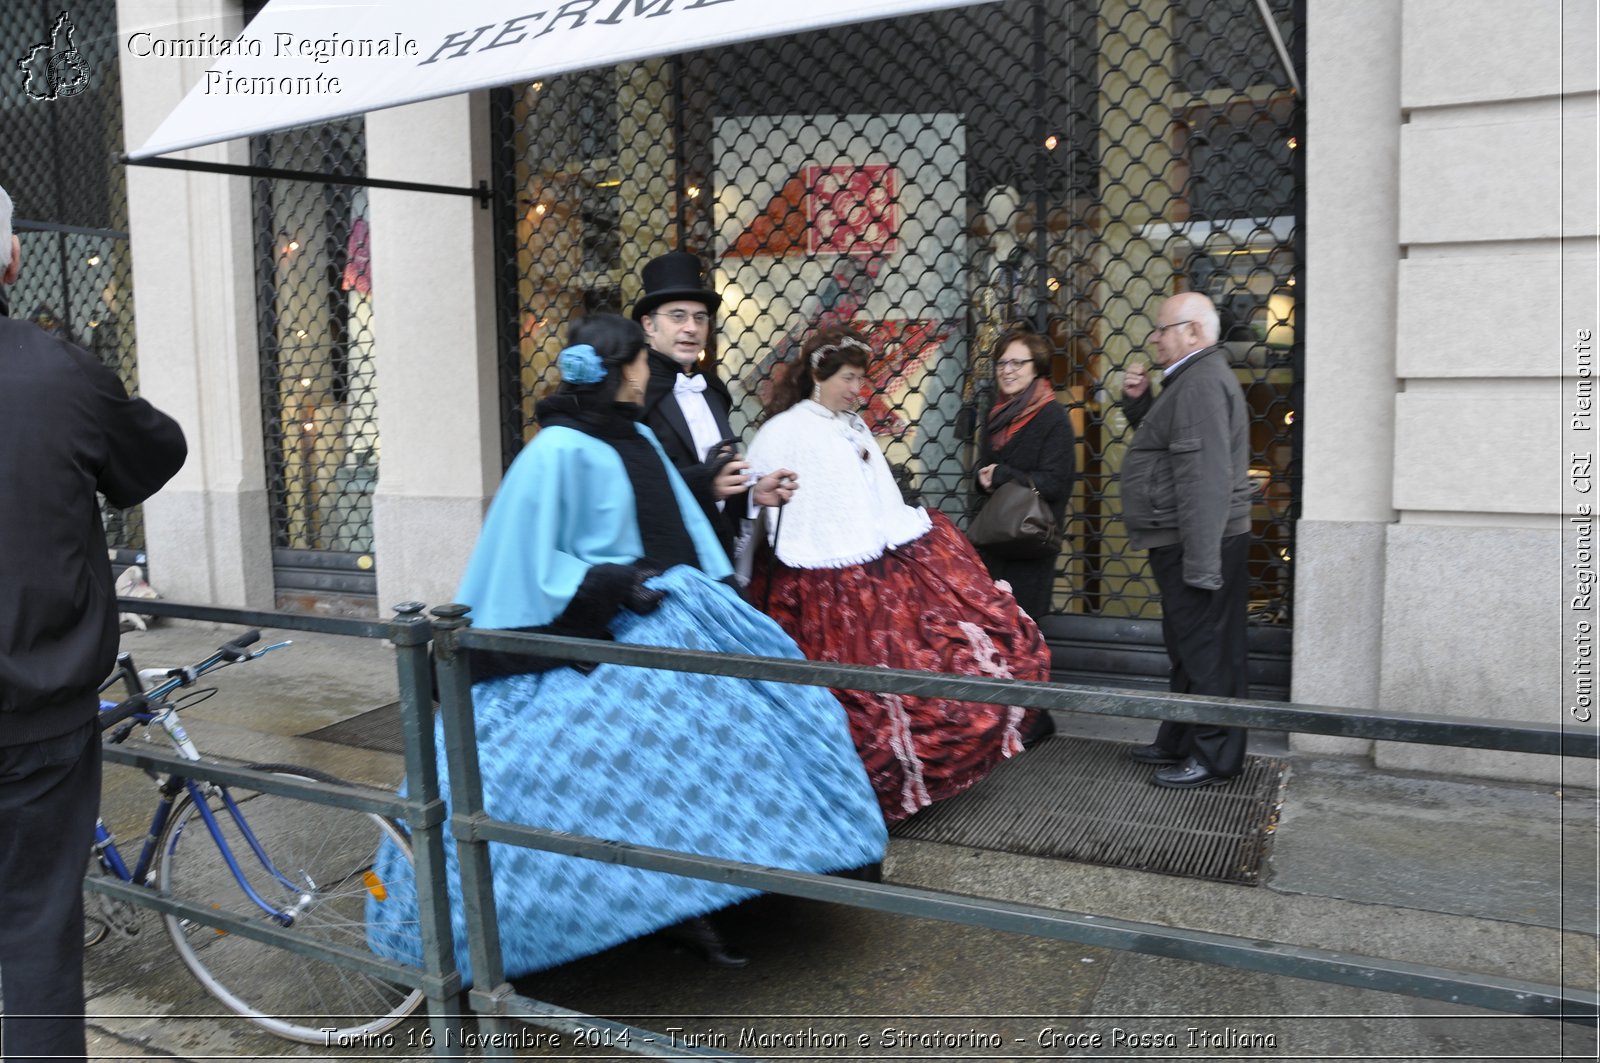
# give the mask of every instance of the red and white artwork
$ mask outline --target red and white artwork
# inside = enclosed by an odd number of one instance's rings
[[[900,214],[898,203],[899,173],[893,166],[884,164],[845,165],[813,165],[804,166],[802,177],[807,190],[808,252],[813,254],[879,255],[896,253]]]
[[[962,442],[956,421],[967,356],[961,324],[968,311],[965,135],[960,114],[932,112],[728,116],[717,120],[713,132],[714,285],[721,294],[718,357],[740,407],[735,428],[758,422],[778,380],[791,370],[804,338],[826,325],[849,324],[865,333],[874,350],[869,369],[872,397],[862,411],[892,464],[904,466],[926,498],[964,500]]]

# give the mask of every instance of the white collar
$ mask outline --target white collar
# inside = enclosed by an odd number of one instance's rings
[[[1198,354],[1207,349],[1211,345],[1207,345],[1190,352],[1186,354],[1171,364],[1163,368],[1164,377],[1175,371],[1182,365],[1193,358]]]

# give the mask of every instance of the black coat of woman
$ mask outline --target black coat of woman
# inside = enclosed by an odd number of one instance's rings
[[[1050,507],[1060,527],[1065,517],[1065,510],[1076,476],[1076,438],[1067,411],[1053,398],[1048,375],[1049,347],[1042,337],[1029,333],[1006,333],[996,345],[997,382],[999,395],[981,437],[976,479],[979,490],[985,497],[1010,480],[1031,483]],[[1001,557],[991,549],[978,550],[992,577],[1009,582],[1019,605],[1037,621],[1049,612],[1056,556],[1028,559]],[[1031,398],[1049,393],[1049,402],[1031,402]],[[1018,419],[1024,422],[1017,428],[1011,424]]]

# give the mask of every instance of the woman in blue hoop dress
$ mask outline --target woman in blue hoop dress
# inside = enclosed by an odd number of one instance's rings
[[[882,860],[887,831],[837,699],[822,688],[605,664],[594,666],[507,655],[473,657],[473,697],[487,813],[495,818],[571,833],[817,873],[849,870]],[[727,582],[732,568],[705,516],[637,413],[649,374],[639,325],[613,314],[577,321],[560,359],[563,386],[537,409],[541,430],[511,466],[494,501],[459,590],[476,626],[585,636],[714,652],[800,658],[800,651],[776,623],[745,603]],[[756,894],[743,887],[497,844],[492,850],[496,905],[507,978],[546,968],[685,921],[710,960],[738,965],[698,918]],[[372,947],[380,954],[420,965],[420,946],[406,921],[415,918],[414,884],[406,861],[392,848],[380,852],[378,868],[392,899],[368,904]],[[457,966],[470,977],[455,844],[446,840]],[[441,784],[449,795],[441,725],[436,734]]]

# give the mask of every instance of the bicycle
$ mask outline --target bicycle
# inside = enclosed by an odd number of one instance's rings
[[[379,841],[390,837],[410,859],[410,837],[397,821],[378,815],[146,770],[158,784],[159,799],[137,861],[130,870],[103,821],[98,821],[88,871],[155,888],[178,899],[271,922],[347,948],[366,949],[367,905],[386,901],[387,891],[372,869]],[[282,1037],[319,1046],[381,1033],[405,1019],[423,999],[423,992],[172,914],[162,916],[179,958],[203,987],[231,1011]],[[257,659],[289,642],[249,651],[260,635],[250,630],[195,665],[167,670],[136,670],[130,653],[119,654],[116,670],[100,688],[102,694],[120,679],[131,695],[120,703],[101,701],[101,727],[108,744],[122,744],[138,726],[163,731],[183,759],[198,761],[202,756],[186,733],[171,695],[215,669]],[[85,946],[99,943],[114,928],[130,936],[139,930],[136,905],[85,891]],[[287,764],[250,764],[250,768],[290,778],[336,784],[343,781],[319,771]],[[213,695],[216,688],[204,688],[181,699],[186,705]]]

